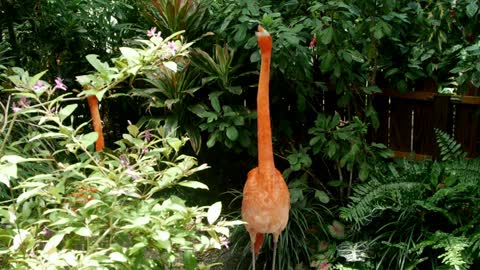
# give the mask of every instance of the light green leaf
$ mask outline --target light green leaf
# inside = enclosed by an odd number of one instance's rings
[[[33,197],[41,193],[42,193],[42,191],[43,187],[47,186],[47,184],[44,184],[40,186],[31,190],[24,192],[17,197],[17,204],[20,204],[32,197]]]
[[[106,74],[110,73],[108,71],[109,66],[108,63],[101,62],[98,58],[98,55],[91,54],[86,56],[87,61],[99,72],[102,74]]]
[[[188,250],[184,252],[183,258],[185,270],[195,270],[197,266],[197,261],[195,256],[192,251]]]
[[[26,159],[20,156],[16,155],[4,155],[0,160],[0,161],[5,162],[6,162],[14,164],[20,163],[26,161]]]
[[[63,239],[65,235],[66,234],[60,233],[62,234],[57,234],[51,237],[44,247],[43,252],[48,254],[49,253],[53,252]]]
[[[60,110],[59,115],[61,123],[62,122],[69,116],[70,116],[73,112],[78,106],[78,104],[70,104]]]
[[[87,227],[82,227],[77,229],[76,230],[75,228],[74,233],[80,236],[87,237],[91,237],[92,235],[92,231]]]
[[[196,181],[181,181],[183,182],[179,182],[178,185],[195,189],[204,189],[208,190],[209,189],[208,186],[203,183]]]
[[[177,64],[175,62],[171,61],[167,61],[167,62],[162,63],[166,66],[164,67],[166,67],[173,71],[173,72],[177,72]]]
[[[133,220],[132,224],[138,227],[143,226],[149,223],[150,221],[150,217],[148,216],[141,216],[143,217],[139,217],[134,220]]]
[[[126,262],[128,261],[127,257],[123,254],[119,252],[114,252],[110,254],[109,255],[110,260],[118,262]]]
[[[55,132],[47,132],[35,136],[28,140],[31,142],[39,139],[46,138],[52,139],[57,138],[67,138],[68,136],[64,134]]]
[[[209,224],[213,224],[219,217],[221,212],[222,207],[222,203],[221,202],[217,202],[210,206],[210,207],[207,213],[207,219]]]
[[[170,239],[170,233],[168,231],[164,231],[160,230],[156,232],[156,234],[155,239],[161,241],[168,241],[166,240]]]
[[[128,131],[130,135],[134,136],[132,137],[137,137],[139,133],[139,130],[137,126],[135,125],[129,125],[127,128]]]
[[[125,58],[126,58],[128,62],[131,62],[137,64],[139,63],[139,60],[141,55],[135,49],[127,47],[120,47],[120,51]]]
[[[96,132],[91,132],[89,133],[84,135],[80,137],[80,142],[85,148],[91,145],[97,141],[98,137],[98,133]]]
[[[168,137],[166,141],[167,141],[168,145],[170,145],[177,153],[180,149],[180,148],[182,145],[183,144],[181,140],[177,138],[169,137]]]

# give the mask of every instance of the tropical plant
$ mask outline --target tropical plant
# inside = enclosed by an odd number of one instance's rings
[[[142,0],[137,2],[141,9],[142,14],[163,34],[168,36],[176,32],[183,31],[187,32],[186,39],[193,40],[204,34],[205,26],[209,18],[209,13],[207,10],[208,2],[195,0]]]
[[[386,159],[393,156],[393,152],[384,145],[377,143],[366,143],[366,137],[368,130],[368,124],[361,121],[358,117],[354,117],[351,122],[342,120],[339,114],[335,113],[332,117],[319,114],[315,122],[315,126],[308,130],[313,136],[310,143],[314,154],[323,153],[327,159],[334,161],[338,176],[337,182],[329,183],[340,187],[348,187],[347,196],[350,194],[350,189],[355,179],[366,180],[374,169],[374,164],[371,164],[370,160],[382,159]],[[343,175],[348,174],[348,178]]]
[[[40,79],[44,72],[31,77],[21,69],[13,69],[14,75],[8,76],[13,86],[9,90],[13,101],[8,104],[2,104],[4,118],[0,152],[0,180],[8,192],[8,198],[3,199],[0,208],[2,223],[0,250],[2,267],[19,269],[72,267],[82,269],[129,269],[136,266],[145,269],[197,269],[196,254],[212,248],[220,248],[229,234],[229,228],[239,223],[227,221],[220,217],[221,202],[208,206],[189,206],[184,200],[172,194],[172,189],[184,187],[206,189],[206,185],[195,180],[193,174],[209,167],[205,165],[198,166],[195,158],[182,154],[181,148],[189,139],[170,136],[163,127],[145,130],[132,124],[127,127],[128,131],[110,152],[92,153],[92,146],[98,136],[96,132],[85,133],[87,122],[74,126],[77,121],[74,113],[81,99],[72,97],[70,93],[58,95],[59,81],[54,87]]]
[[[443,269],[447,267],[458,269],[467,269],[478,257],[478,237],[479,231],[475,229],[479,220],[473,216],[480,210],[480,206],[475,199],[480,191],[477,184],[480,165],[478,160],[466,161],[465,160],[438,163],[430,161],[418,162],[399,161],[387,166],[378,166],[368,182],[355,186],[353,195],[348,206],[341,209],[340,216],[346,221],[353,223],[352,239],[359,241],[367,241],[368,245],[366,252],[369,256],[368,260],[374,263],[376,269]],[[364,235],[370,231],[373,235]]]

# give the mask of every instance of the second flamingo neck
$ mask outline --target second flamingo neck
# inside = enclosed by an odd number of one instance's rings
[[[259,81],[257,99],[257,114],[258,136],[258,158],[260,170],[265,169],[274,168],[271,125],[269,105],[269,82],[270,72],[271,50],[266,52],[262,52],[260,76]]]

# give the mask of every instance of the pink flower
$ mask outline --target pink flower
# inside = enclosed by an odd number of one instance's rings
[[[26,97],[22,96],[18,102],[18,104],[17,104],[14,102],[13,102],[11,107],[13,111],[14,112],[18,112],[24,108],[28,107],[30,104],[30,102]]]
[[[319,251],[324,251],[328,249],[328,244],[327,242],[323,240],[323,241],[320,242],[319,247]]]
[[[14,101],[12,104],[12,107],[11,107],[13,111],[14,112],[18,112],[22,109],[18,104],[18,107]]]
[[[314,35],[309,45],[309,48],[313,48],[316,47],[316,35]]]
[[[157,33],[156,34],[157,28],[155,27],[153,27],[149,30],[147,30],[147,36],[150,37],[156,37],[154,36],[160,37],[161,33],[160,31]]]
[[[39,80],[33,87],[32,89],[35,91],[37,91],[44,87],[45,86],[43,82],[44,81]]]
[[[342,239],[345,237],[345,233],[344,226],[343,224],[337,221],[334,221],[333,224],[328,226],[328,229],[329,231],[332,236],[338,239]]]
[[[53,89],[53,90],[60,89],[64,90],[65,91],[67,90],[67,86],[63,83],[63,79],[62,79],[59,77],[58,76],[55,80],[55,85]]]
[[[172,51],[172,55],[175,56],[176,51],[175,42],[173,41],[169,41],[168,44],[169,49]]]
[[[220,245],[226,247],[228,250],[229,248],[229,243],[230,243],[228,238],[224,236],[222,236],[218,239],[220,240]]]
[[[328,270],[330,266],[330,264],[326,261],[322,261],[324,262],[321,262],[319,267],[318,270]]]

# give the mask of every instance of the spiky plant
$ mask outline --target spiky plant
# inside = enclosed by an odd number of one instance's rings
[[[435,129],[436,141],[440,150],[440,156],[442,161],[464,159],[468,154],[462,150],[462,145],[455,140],[451,135],[446,132],[439,129]]]

